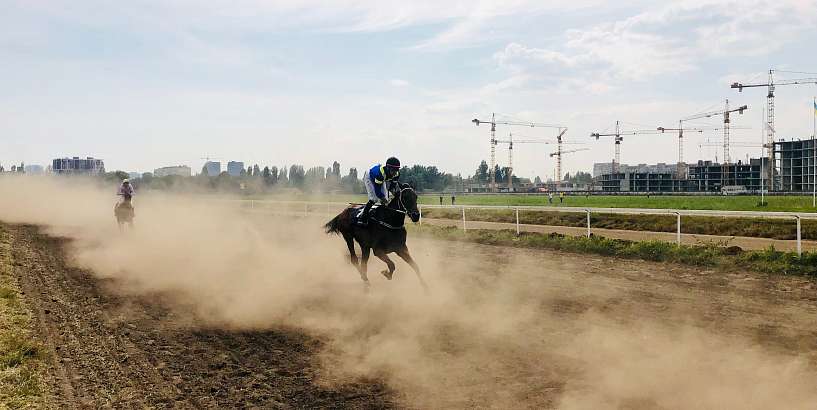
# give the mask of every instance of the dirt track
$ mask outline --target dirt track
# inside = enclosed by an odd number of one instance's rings
[[[52,405],[56,408],[88,407],[229,408],[237,405],[286,408],[303,408],[307,407],[384,408],[392,407],[389,390],[380,383],[366,381],[330,388],[314,382],[318,371],[314,358],[321,345],[320,341],[286,329],[237,332],[201,329],[162,305],[162,295],[133,297],[114,294],[105,280],[96,279],[86,272],[65,266],[63,247],[65,240],[50,238],[37,233],[37,228],[30,226],[6,226],[13,237],[14,272],[36,317],[41,334],[52,353],[52,363],[48,380],[53,392]]]
[[[817,285],[807,279],[705,271],[671,265],[551,252],[433,241],[413,241],[411,247],[433,286],[447,279],[456,284],[455,306],[442,304],[434,318],[418,312],[403,312],[399,300],[377,320],[407,320],[419,315],[423,333],[418,340],[420,350],[402,362],[398,354],[373,371],[379,381],[360,379],[328,385],[320,381],[324,369],[318,359],[327,342],[292,329],[274,328],[261,331],[206,330],[160,294],[128,296],[117,293],[111,279],[98,279],[86,272],[65,265],[65,240],[47,238],[30,226],[8,226],[14,240],[15,271],[36,314],[43,338],[54,353],[49,383],[54,388],[53,407],[177,407],[382,408],[389,407],[446,408],[487,407],[550,408],[811,408],[817,395]],[[400,262],[395,283],[373,276],[373,289],[405,289],[416,285],[406,266]],[[384,342],[405,337],[388,333],[402,328],[367,322],[361,326]],[[337,246],[338,263],[344,251],[340,240],[327,236],[326,247]],[[456,307],[474,314],[474,319],[451,313]],[[365,359],[346,355],[344,361]],[[381,262],[373,261],[373,273]],[[413,372],[422,367],[419,379]]]

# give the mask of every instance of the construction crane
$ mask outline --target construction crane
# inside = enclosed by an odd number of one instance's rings
[[[683,128],[683,121],[686,121],[698,119],[709,118],[720,115],[723,119],[723,158],[725,164],[729,164],[731,160],[729,151],[730,143],[729,139],[730,137],[730,113],[737,112],[741,114],[749,108],[746,104],[735,109],[729,109],[729,100],[725,99],[725,106],[723,110],[714,111],[697,114],[683,118],[678,122],[682,125],[678,128]]]
[[[620,129],[620,121],[616,121],[616,129],[615,133],[591,133],[590,137],[594,137],[597,141],[601,137],[606,137],[610,136],[614,137],[615,147],[615,151],[612,166],[612,173],[617,173],[620,162],[620,145],[623,140],[623,135],[657,134],[658,130],[635,130],[622,132]]]
[[[562,152],[562,145],[581,144],[574,142],[565,142],[562,138],[568,129],[564,127],[557,136],[555,142],[541,139],[531,139],[513,140],[514,133],[509,133],[509,140],[497,140],[496,143],[507,143],[509,146],[509,168],[508,183],[509,193],[513,187],[512,183],[513,169],[513,147],[514,143],[533,144],[557,144],[557,152]],[[557,161],[557,169],[561,170],[561,156],[558,156]],[[556,181],[558,186],[560,181]]]
[[[777,86],[792,85],[806,85],[817,84],[817,78],[813,77],[809,78],[789,79],[775,83],[774,78],[775,69],[768,70],[768,79],[766,83],[761,83],[747,84],[735,82],[730,87],[742,92],[744,88],[767,87],[766,126],[766,134],[767,138],[766,145],[769,161],[769,178],[772,182],[772,190],[776,189],[776,178],[774,177],[775,159],[774,145],[775,137],[775,105],[774,101],[775,97],[775,89]]]
[[[704,128],[698,127],[684,127],[683,122],[689,119],[684,118],[684,119],[679,120],[679,128],[673,128],[659,127],[656,129],[662,133],[669,131],[678,131],[679,135],[678,159],[677,170],[677,177],[682,179],[685,175],[685,169],[683,155],[683,143],[684,131],[689,131],[701,133],[705,131],[719,131],[723,129],[719,127]],[[748,127],[731,127],[731,129],[748,129]]]
[[[481,124],[491,124],[490,155],[490,173],[489,171],[490,188],[491,192],[496,192],[496,178],[495,174],[496,160],[495,156],[496,146],[498,142],[496,138],[496,125],[521,126],[536,128],[536,127],[547,128],[554,128],[561,129],[565,128],[564,126],[531,122],[511,121],[496,121],[496,114],[493,112],[490,121],[475,119],[471,120],[477,127]]]
[[[561,185],[561,181],[563,177],[561,166],[561,161],[562,155],[572,153],[589,150],[589,148],[579,148],[568,150],[561,150],[561,143],[559,143],[558,147],[556,152],[551,153],[548,155],[552,158],[555,156],[557,159],[557,165],[556,172],[557,174],[555,179],[557,190]]]

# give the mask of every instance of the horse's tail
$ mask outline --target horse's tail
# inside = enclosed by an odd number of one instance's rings
[[[339,214],[327,223],[324,226],[325,230],[327,234],[337,234],[341,233],[340,226],[340,219],[342,214]]]

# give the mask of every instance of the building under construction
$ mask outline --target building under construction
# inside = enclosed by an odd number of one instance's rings
[[[682,174],[686,177],[679,177],[677,167],[668,168],[665,164],[649,165],[642,165],[638,167],[626,167],[623,172],[602,174],[597,177],[603,192],[653,192],[660,193],[683,192],[721,192],[728,187],[742,191],[760,191],[762,182],[760,178],[767,179],[763,172],[767,159],[750,159],[749,163],[738,162],[730,164],[714,163],[710,161],[699,161],[695,164],[683,164]]]
[[[812,138],[805,140],[798,140],[786,141],[782,140],[774,142],[775,164],[775,189],[786,192],[810,192],[814,191],[815,177],[817,173],[817,164],[815,164],[815,142]]]

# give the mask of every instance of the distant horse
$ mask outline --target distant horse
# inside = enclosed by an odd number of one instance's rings
[[[420,215],[417,205],[417,194],[408,184],[401,184],[396,187],[393,199],[386,206],[372,207],[368,225],[362,226],[357,221],[357,217],[363,205],[351,205],[326,224],[325,228],[327,233],[340,234],[345,241],[350,253],[351,263],[358,268],[359,273],[367,288],[369,284],[367,273],[367,265],[371,250],[380,259],[386,263],[388,269],[380,272],[391,281],[396,266],[388,256],[389,253],[395,253],[408,263],[415,272],[423,288],[428,289],[420,273],[419,267],[412,258],[406,245],[407,232],[404,226],[406,214],[414,222],[419,221]],[[354,246],[354,240],[361,246],[361,258],[359,263]]]
[[[135,213],[132,203],[132,197],[128,195],[124,195],[122,200],[115,205],[114,212],[120,231],[124,231],[124,226],[127,222],[129,229],[133,230],[133,221]]]

